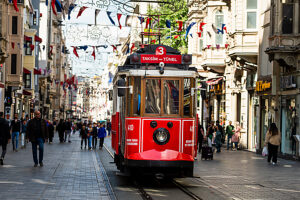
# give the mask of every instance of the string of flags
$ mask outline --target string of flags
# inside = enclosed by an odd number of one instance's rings
[[[96,57],[96,53],[95,50],[101,47],[102,48],[106,48],[104,49],[108,48],[108,45],[101,45],[95,46],[89,45],[85,45],[83,46],[71,46],[73,49],[73,54],[78,58],[79,58],[79,54],[78,54],[77,50],[82,50],[86,51],[89,47],[92,47],[93,49],[93,51],[91,55],[92,56],[94,57],[94,61]],[[114,51],[118,50],[117,49],[116,45],[110,45],[113,47]],[[63,48],[65,48],[64,45]]]

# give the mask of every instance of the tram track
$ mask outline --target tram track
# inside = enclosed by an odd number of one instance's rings
[[[185,186],[179,182],[175,179],[172,179],[171,183],[182,192],[189,197],[194,200],[203,200],[203,199],[191,191]],[[145,188],[142,187],[142,183],[139,182],[139,180],[135,179],[133,181],[134,186],[138,189],[139,193],[143,200],[151,200],[156,199],[148,193]],[[160,185],[164,185],[165,183],[162,182],[162,181],[155,178],[153,178],[152,181]],[[105,145],[104,146],[104,147],[111,157],[114,158],[114,156],[110,149]]]

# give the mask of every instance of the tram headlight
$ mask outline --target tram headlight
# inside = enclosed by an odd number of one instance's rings
[[[153,136],[154,141],[158,144],[161,145],[163,145],[169,142],[170,136],[169,131],[167,129],[163,128],[159,128],[155,130]]]

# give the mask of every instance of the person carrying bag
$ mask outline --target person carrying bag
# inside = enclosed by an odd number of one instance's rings
[[[265,142],[265,147],[268,147],[268,163],[270,163],[272,158],[272,163],[274,166],[277,162],[277,154],[279,146],[281,142],[281,134],[277,127],[275,123],[272,123],[266,135]]]

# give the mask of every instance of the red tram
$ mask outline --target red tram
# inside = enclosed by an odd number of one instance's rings
[[[193,165],[197,150],[196,140],[197,136],[196,97],[196,83],[198,74],[196,69],[188,66],[191,64],[192,59],[191,55],[182,55],[176,50],[170,47],[162,45],[149,45],[138,50],[137,53],[130,55],[123,66],[119,66],[114,79],[113,98],[112,135],[112,146],[115,152],[115,160],[118,170],[142,173],[161,174],[174,177],[184,177],[193,176]]]

